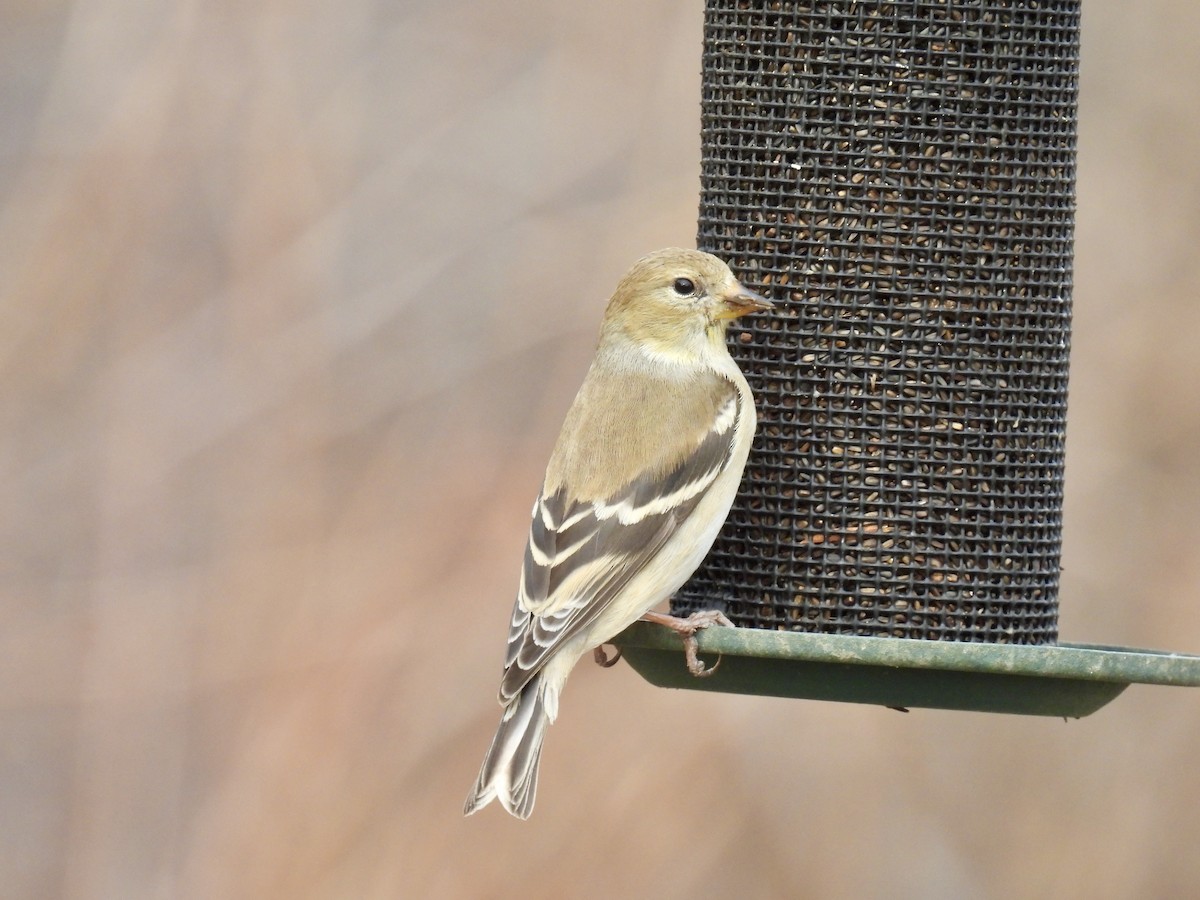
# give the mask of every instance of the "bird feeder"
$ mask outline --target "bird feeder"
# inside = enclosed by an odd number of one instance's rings
[[[913,2],[708,0],[705,21],[699,247],[726,259],[742,281],[778,303],[780,313],[741,320],[731,347],[756,396],[760,425],[739,495],[709,558],[671,602],[674,615],[719,608],[737,625],[700,633],[700,650],[721,655],[720,669],[707,679],[689,675],[675,634],[640,622],[617,638],[625,659],[649,681],[664,686],[870,703],[1068,716],[1092,713],[1133,682],[1200,686],[1200,656],[1058,643],[1058,608],[1074,229],[1080,0],[917,0]]]

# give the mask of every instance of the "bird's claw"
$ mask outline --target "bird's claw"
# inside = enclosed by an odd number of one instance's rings
[[[721,656],[711,667],[707,667],[698,657],[698,643],[694,635],[683,636],[683,642],[687,668],[694,677],[709,677],[717,671],[721,661]]]
[[[733,624],[723,612],[716,610],[704,610],[690,614],[686,619],[654,612],[646,613],[642,618],[646,621],[666,626],[681,636],[688,670],[694,677],[708,677],[715,673],[721,662],[720,655],[712,667],[707,667],[698,657],[698,643],[694,634],[701,630],[716,624],[733,628]]]
[[[594,648],[593,654],[595,662],[602,667],[607,668],[614,666],[621,658],[622,653],[619,647],[615,649],[614,655],[610,657],[605,651],[602,645]]]

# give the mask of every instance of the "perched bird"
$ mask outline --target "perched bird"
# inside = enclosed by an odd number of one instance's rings
[[[571,669],[590,650],[602,664],[609,664],[600,646],[642,617],[674,627],[687,641],[689,666],[695,674],[707,674],[695,656],[695,630],[717,622],[729,624],[721,613],[701,612],[683,620],[649,611],[681,587],[710,549],[735,497],[755,430],[756,416],[749,385],[728,352],[725,332],[733,318],[772,306],[765,298],[743,287],[722,260],[697,250],[665,249],[645,256],[623,277],[606,308],[595,358],[566,417],[532,513],[532,524],[512,617],[499,696],[504,714],[463,812],[469,815],[496,798],[508,812],[524,820],[533,808],[544,730],[556,718],[560,693]]]

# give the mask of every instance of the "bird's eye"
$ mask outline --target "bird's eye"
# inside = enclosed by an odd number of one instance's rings
[[[696,288],[694,282],[687,278],[679,278],[674,281],[673,288],[675,292],[681,296],[689,296],[695,293]]]

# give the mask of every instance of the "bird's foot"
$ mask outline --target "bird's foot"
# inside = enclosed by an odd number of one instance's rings
[[[609,657],[605,651],[603,646],[598,646],[594,648],[593,654],[595,662],[602,667],[607,668],[614,666],[621,658],[621,651],[619,647],[615,648],[615,652],[613,656]]]
[[[706,610],[693,613],[685,618],[681,618],[654,612],[649,612],[642,616],[642,620],[665,626],[673,630],[682,637],[688,670],[695,677],[708,677],[716,671],[720,664],[720,657],[712,667],[706,667],[698,656],[698,647],[695,635],[699,630],[715,625],[734,627],[732,623],[725,614],[717,610]]]

